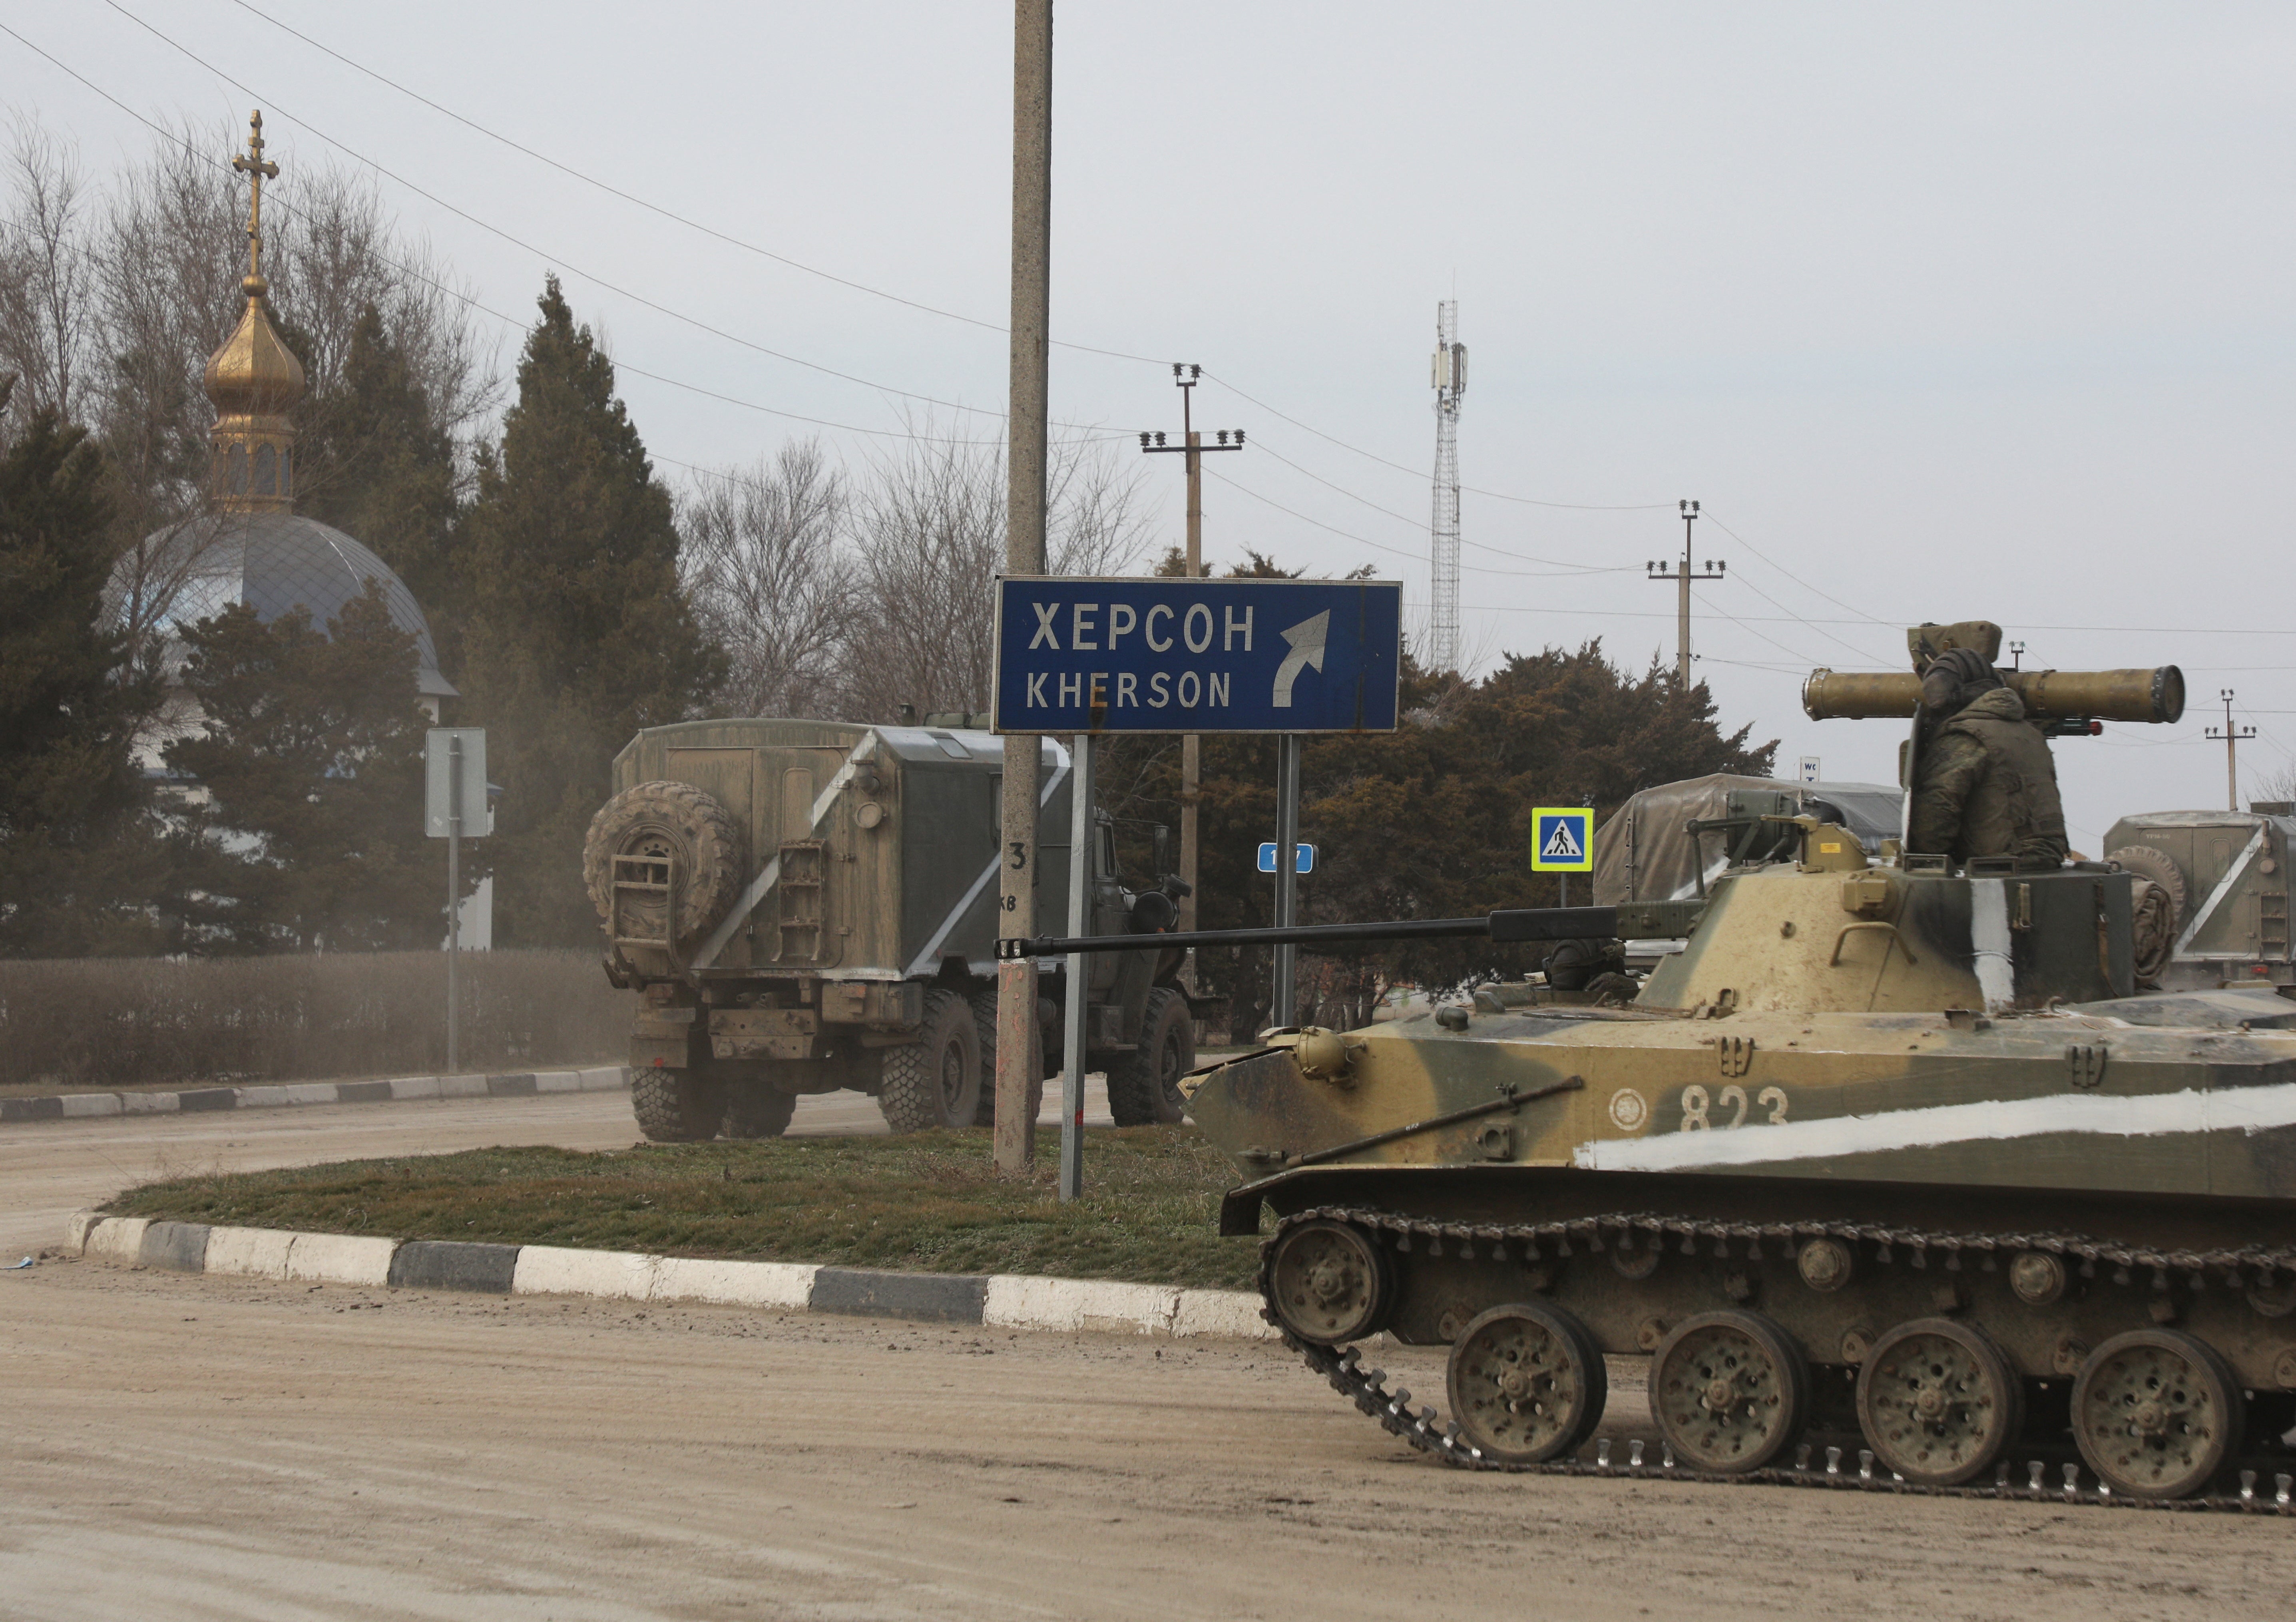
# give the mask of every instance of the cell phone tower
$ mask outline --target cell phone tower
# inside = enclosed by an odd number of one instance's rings
[[[1466,348],[1457,339],[1457,301],[1446,299],[1438,306],[1438,344],[1432,358],[1431,382],[1436,391],[1437,446],[1432,498],[1429,668],[1439,673],[1457,669],[1460,631],[1460,485],[1456,446],[1457,417],[1466,380]]]

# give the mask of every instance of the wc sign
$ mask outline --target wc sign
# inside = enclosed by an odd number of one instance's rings
[[[1589,807],[1538,807],[1534,810],[1531,865],[1535,872],[1563,872],[1593,871],[1593,810]]]

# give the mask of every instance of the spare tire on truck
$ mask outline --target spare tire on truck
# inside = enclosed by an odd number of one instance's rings
[[[2132,925],[2135,973],[2140,987],[2157,987],[2173,957],[2175,939],[2189,903],[2189,890],[2182,872],[2172,859],[2157,848],[2136,844],[2110,852],[2106,861],[2136,876]]]
[[[588,891],[610,935],[657,936],[675,945],[693,941],[719,922],[734,899],[742,881],[739,836],[731,815],[718,799],[693,784],[670,780],[639,783],[617,794],[594,817],[584,844],[584,874]],[[675,872],[671,882],[677,910],[674,931],[664,928],[665,898],[658,893],[623,892],[618,929],[615,857],[651,858],[651,872]]]

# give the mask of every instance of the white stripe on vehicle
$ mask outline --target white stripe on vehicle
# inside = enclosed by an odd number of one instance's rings
[[[1003,852],[999,849],[942,922],[906,972],[911,979],[933,972],[945,943],[998,872]],[[1055,767],[1040,795],[1040,807],[1050,803],[1054,794],[1067,777],[1070,763],[1069,751],[1056,742],[1053,746],[1057,752]],[[967,964],[977,973],[981,971],[978,965]],[[1071,853],[1077,843],[1071,834]]]
[[[778,853],[764,866],[724,919],[705,941],[689,967],[697,970],[710,967],[733,937],[778,882],[782,862]],[[840,796],[876,749],[877,734],[873,731],[865,734],[812,805],[808,832],[816,831]]]
[[[2257,856],[2265,841],[2267,824],[2259,821],[2251,839],[2179,935],[2172,949],[2172,956],[2182,956],[2220,905],[2248,873],[2250,863]]]
[[[2060,1134],[2137,1137],[2235,1130],[2250,1133],[2296,1126],[2296,1082],[2261,1086],[2123,1096],[2084,1094],[1930,1107],[1874,1114],[1710,1130],[1679,1131],[1641,1139],[1596,1140],[1578,1145],[1573,1163],[1587,1169],[1652,1171],[1693,1169],[1815,1160],[1988,1141],[2004,1142]]]

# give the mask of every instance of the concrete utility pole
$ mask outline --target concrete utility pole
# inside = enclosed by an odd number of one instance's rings
[[[2253,740],[2257,736],[2256,728],[2235,726],[2231,711],[2235,690],[2221,689],[2219,696],[2225,709],[2226,723],[2221,729],[2212,726],[2206,728],[2206,736],[2211,740],[2222,739],[2227,745],[2227,808],[2237,813],[2239,807],[2236,766],[2236,746],[2238,741]]]
[[[1184,417],[1183,444],[1167,445],[1163,432],[1140,434],[1142,450],[1148,454],[1183,452],[1185,455],[1186,496],[1185,568],[1188,578],[1202,578],[1204,571],[1201,552],[1201,455],[1207,452],[1242,450],[1245,438],[1243,430],[1218,430],[1216,445],[1203,446],[1201,430],[1192,429],[1192,392],[1201,376],[1201,365],[1174,363],[1174,383],[1183,390]],[[1196,929],[1200,825],[1201,765],[1200,737],[1185,733],[1182,739],[1179,875],[1191,891],[1179,901],[1176,930],[1185,931]]]
[[[1645,563],[1649,579],[1678,582],[1678,641],[1677,670],[1678,684],[1686,692],[1691,684],[1691,586],[1693,580],[1712,581],[1724,578],[1727,563],[1709,561],[1701,570],[1693,572],[1693,527],[1699,514],[1700,502],[1685,498],[1678,504],[1685,526],[1685,549],[1678,567],[1650,561]]]
[[[1046,569],[1053,0],[1016,0],[1008,429],[1007,576],[1042,575]],[[994,1165],[1006,1175],[1025,1175],[1033,1161],[1036,1122],[1028,1103],[1040,1062],[1037,1036],[1037,973],[1034,959],[999,962]],[[1037,934],[1037,819],[1042,741],[1036,735],[1007,736],[1003,781],[999,935],[1020,938]],[[1086,830],[1071,831],[1070,862],[1088,860],[1091,844]]]

